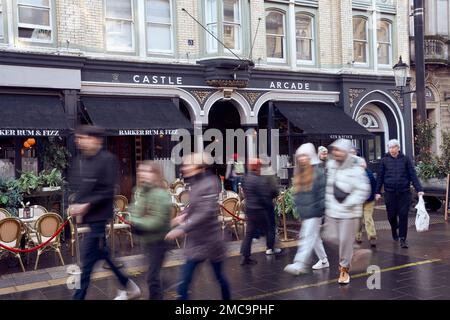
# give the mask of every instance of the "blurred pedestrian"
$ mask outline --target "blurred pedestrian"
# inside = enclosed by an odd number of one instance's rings
[[[295,153],[297,160],[297,164],[296,173],[294,177],[294,200],[301,219],[300,238],[297,253],[294,259],[294,263],[287,265],[284,270],[289,273],[297,275],[309,272],[308,268],[313,250],[320,260],[311,267],[316,270],[329,267],[329,263],[327,257],[320,234],[321,227],[325,209],[325,195],[326,177],[324,168],[320,166],[320,162],[315,151],[315,146],[311,143],[307,143],[300,146]]]
[[[270,190],[275,190],[274,194],[276,199],[278,195],[277,181],[275,173],[271,165],[271,160],[266,154],[261,157],[261,176],[266,179]],[[268,237],[271,237],[271,239],[267,239],[266,244],[275,243],[276,233],[276,226],[275,213],[274,198],[267,198],[267,210],[269,227],[269,231],[267,234]],[[271,255],[282,252],[280,248],[275,248],[275,249],[267,247],[266,252],[267,255]],[[262,233],[259,230],[258,234]]]
[[[363,216],[360,222],[360,226],[356,236],[356,243],[362,243],[363,228],[365,228],[369,242],[372,247],[376,247],[376,241],[377,237],[373,215],[375,203],[375,198],[376,180],[372,171],[368,168],[365,160],[361,158],[361,166],[365,171],[370,182],[371,187],[371,191],[369,197],[363,205]]]
[[[370,185],[366,174],[362,167],[358,164],[359,161],[350,153],[352,146],[351,141],[346,139],[339,139],[331,144],[332,152],[332,158],[327,163],[327,182],[325,200],[326,207],[325,212],[326,216],[324,229],[324,237],[336,239],[339,246],[339,267],[340,275],[338,281],[341,284],[348,284],[350,280],[349,270],[353,254],[353,246],[360,219],[363,213],[363,204],[369,196],[370,190]]]
[[[212,162],[211,157],[205,153],[194,153],[183,158],[182,170],[185,181],[189,182],[191,186],[190,195],[190,205],[184,210],[183,214],[172,220],[172,225],[179,225],[166,235],[166,239],[172,240],[186,235],[186,249],[185,247],[186,262],[182,269],[182,277],[178,290],[179,299],[188,300],[188,292],[195,270],[200,263],[209,260],[213,269],[216,278],[220,285],[223,299],[230,300],[230,290],[228,282],[223,272],[223,265],[226,255],[226,250],[225,245],[221,237],[221,228],[220,223],[217,217],[219,210],[219,205],[218,201],[220,189],[220,185],[218,179],[211,171],[209,167]]]
[[[238,188],[241,183],[245,172],[244,165],[240,159],[239,158],[239,154],[235,153],[233,155],[233,159],[232,159],[228,162],[225,177],[227,179],[231,182],[232,188],[233,191],[237,193],[240,192]]]
[[[389,152],[384,156],[381,162],[379,172],[377,179],[376,194],[375,199],[378,200],[381,198],[381,189],[384,185],[384,198],[389,222],[391,226],[392,236],[395,242],[400,239],[400,246],[403,248],[408,248],[407,238],[408,220],[408,216],[411,200],[410,186],[411,182],[419,196],[424,194],[421,184],[417,177],[416,172],[411,159],[403,154],[400,150],[400,144],[397,139],[393,139],[388,142]],[[399,234],[397,231],[399,228]]]
[[[118,269],[111,259],[106,242],[105,229],[107,221],[113,218],[113,209],[114,189],[118,176],[118,162],[114,155],[107,151],[103,150],[103,139],[104,131],[100,128],[93,126],[82,126],[76,131],[75,142],[81,154],[74,159],[70,174],[71,189],[75,192],[73,204],[70,205],[68,211],[70,215],[76,216],[77,220],[81,218],[83,223],[88,225],[90,231],[83,237],[81,249],[81,266],[82,272],[80,282],[81,287],[75,291],[74,300],[84,300],[89,286],[91,273],[96,262],[102,259],[106,260],[112,271],[118,279],[122,287],[118,292],[115,300],[124,300],[136,298],[142,294],[138,286]]]
[[[269,216],[271,214],[268,203],[272,201],[277,196],[278,192],[276,188],[263,176],[261,176],[261,160],[258,158],[250,158],[248,165],[248,171],[243,182],[243,191],[245,198],[245,214],[247,222],[247,231],[241,246],[241,253],[243,257],[240,265],[251,265],[258,262],[250,258],[252,241],[255,237],[258,230],[263,232],[266,237],[266,244],[269,254],[277,254],[281,252],[281,248],[275,248],[275,241],[274,228],[272,228]]]
[[[147,277],[147,282],[149,290],[149,300],[163,300],[163,294],[160,273],[167,249],[167,245],[164,240],[165,236],[170,230],[170,218],[172,202],[163,182],[164,178],[160,167],[157,163],[150,161],[144,161],[139,166],[137,172],[137,185],[134,191],[134,200],[130,210],[131,214],[130,219],[132,227],[138,238],[144,245],[149,267]]]

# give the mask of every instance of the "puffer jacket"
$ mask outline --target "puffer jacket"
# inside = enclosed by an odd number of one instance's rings
[[[360,166],[356,157],[352,155],[348,155],[345,161],[341,164],[331,158],[327,163],[327,182],[325,200],[326,207],[325,212],[326,215],[337,219],[343,219],[360,218],[363,214],[363,205],[369,196],[370,194],[370,184],[365,170]],[[340,189],[349,194],[341,204],[335,197],[334,192],[334,184]]]
[[[187,235],[185,254],[188,260],[202,261],[208,259],[214,262],[222,261],[225,257],[226,249],[221,236],[221,227],[218,218],[219,207],[218,198],[221,189],[219,180],[215,175],[208,171],[190,178],[189,181],[191,188],[189,196],[190,200],[190,205],[186,208],[187,218],[186,223],[179,226]]]
[[[393,192],[397,193],[402,192],[409,192],[411,183],[413,184],[417,192],[423,191],[422,187],[418,179],[414,168],[410,159],[400,152],[396,158],[392,157],[388,152],[381,161],[379,173],[377,177],[377,182],[376,193],[380,194],[383,184],[385,192]]]
[[[258,216],[266,214],[268,209],[269,211],[273,205],[273,200],[278,194],[276,184],[272,183],[268,177],[269,176],[264,176],[258,175],[250,171],[244,178],[243,183],[243,190],[245,198],[246,204],[246,215],[250,217]]]
[[[161,188],[145,188],[136,188],[134,195],[134,199],[130,210],[131,214],[130,219],[131,224],[143,232],[138,237],[140,241],[146,244],[149,244],[164,240],[165,236],[170,229],[170,221],[171,199],[167,191]]]
[[[312,189],[309,191],[301,191],[294,194],[294,199],[297,209],[302,220],[317,217],[321,217],[324,215],[325,207],[325,197],[326,177],[324,168],[319,164],[314,166],[314,173]]]

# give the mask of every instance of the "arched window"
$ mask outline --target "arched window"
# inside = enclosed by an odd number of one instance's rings
[[[279,11],[271,10],[266,10],[266,38],[267,56],[268,60],[277,61],[285,61],[286,57],[286,43],[285,39],[286,35],[285,20],[285,14]]]
[[[295,22],[296,28],[296,40],[297,56],[297,60],[304,61],[314,61],[314,39],[313,18],[309,15],[301,13],[297,13]]]
[[[377,26],[377,44],[378,64],[391,65],[392,61],[392,26],[390,22],[383,20],[379,20]]]
[[[366,18],[355,16],[357,17],[353,17],[353,58],[355,62],[360,63],[368,63],[368,26]]]

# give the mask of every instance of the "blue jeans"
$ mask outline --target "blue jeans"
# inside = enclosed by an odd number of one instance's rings
[[[179,286],[178,289],[179,300],[188,300],[188,292],[192,279],[195,270],[198,265],[204,261],[187,260],[185,264],[182,269],[182,281]],[[228,282],[223,273],[222,270],[223,261],[215,262],[210,261],[211,265],[213,269],[215,276],[219,283],[221,288],[222,296],[222,300],[230,300],[230,290]]]
[[[91,273],[96,262],[105,259],[111,268],[111,270],[117,277],[121,285],[125,287],[128,281],[128,277],[123,274],[115,265],[110,258],[108,247],[106,246],[105,227],[105,222],[100,223],[94,223],[89,225],[91,230],[85,236],[82,242],[81,253],[82,274],[80,280],[80,289],[77,289],[73,298],[75,300],[84,300],[89,286]]]
[[[242,176],[234,176],[232,179],[232,188],[234,192],[238,193],[239,191],[238,189],[239,183],[242,183]]]

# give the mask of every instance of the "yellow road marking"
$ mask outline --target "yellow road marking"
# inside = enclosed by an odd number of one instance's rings
[[[307,288],[316,287],[336,283],[338,279],[337,278],[332,280],[323,281],[316,283],[296,286],[291,288],[283,289],[263,294],[256,295],[240,299],[241,300],[250,300],[261,299],[265,298],[279,294],[287,293]],[[385,272],[397,270],[405,268],[417,266],[419,265],[428,264],[441,261],[441,259],[429,259],[431,260],[426,260],[407,264],[391,267],[380,270],[380,272]],[[355,275],[351,275],[352,278],[359,278],[371,275],[371,273],[360,273]]]

